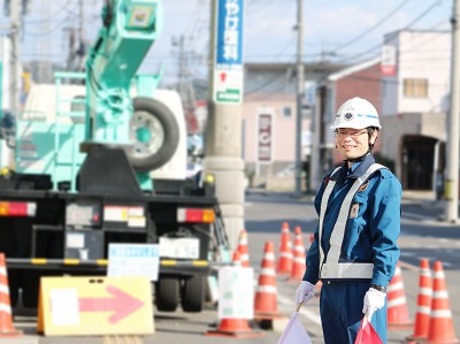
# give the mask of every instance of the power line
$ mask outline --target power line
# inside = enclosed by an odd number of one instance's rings
[[[347,42],[334,49],[332,49],[336,52],[342,49],[355,43],[364,37],[377,28],[382,24],[389,19],[398,11],[411,0],[405,0],[401,3],[395,8],[386,16],[379,21],[373,26]]]
[[[45,36],[49,35],[54,32],[61,28],[63,25],[67,23],[72,16],[75,16],[75,18],[78,14],[72,11],[77,7],[78,3],[78,0],[74,5],[74,6],[75,7],[68,11],[67,15],[62,21],[58,23],[58,25],[51,29],[45,32],[35,33],[30,32],[26,31],[23,31],[25,35],[26,34],[32,36]]]
[[[414,20],[404,27],[389,34],[387,36],[384,40],[383,44],[387,43],[398,35],[399,32],[402,31],[409,29],[409,28],[420,20],[433,10],[435,6],[439,6],[440,2],[441,1],[437,0],[436,1],[417,17]],[[377,49],[380,49],[382,45],[381,43],[378,44],[364,51],[357,54],[355,54],[344,59],[338,61],[338,63],[345,63],[347,62],[363,55],[366,55],[373,52]]]

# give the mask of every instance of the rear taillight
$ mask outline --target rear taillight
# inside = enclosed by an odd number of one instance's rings
[[[36,215],[36,203],[32,202],[20,202],[0,201],[0,216],[11,217],[32,217]]]
[[[177,221],[182,222],[209,223],[213,223],[215,220],[215,214],[213,209],[205,208],[204,209],[200,208],[178,208],[177,215]]]

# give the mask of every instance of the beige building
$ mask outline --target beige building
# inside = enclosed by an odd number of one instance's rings
[[[400,177],[404,189],[415,190],[434,190],[441,185],[445,164],[446,119],[449,103],[451,55],[451,32],[415,31],[397,31],[386,35],[384,40],[394,53],[394,66],[392,75],[383,76],[381,80],[381,106],[382,124],[384,128],[382,132],[382,154],[394,158],[396,174]]]
[[[270,189],[287,190],[292,191],[294,187],[296,144],[296,65],[284,63],[245,63],[245,93],[243,107],[243,150],[242,154],[245,161],[246,171],[251,186],[264,186]],[[304,163],[309,159],[311,144],[311,122],[313,110],[311,104],[311,98],[316,89],[315,82],[332,72],[340,70],[343,66],[323,63],[305,64],[306,91],[302,114],[302,159]]]

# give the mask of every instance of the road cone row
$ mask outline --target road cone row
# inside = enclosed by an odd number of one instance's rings
[[[0,337],[7,337],[18,336],[23,333],[14,328],[13,324],[12,315],[12,311],[10,301],[9,287],[7,274],[6,261],[4,253],[0,253]]]
[[[413,334],[406,338],[406,343],[418,343],[420,342],[434,344],[441,344],[460,343],[455,335],[451,309],[442,264],[439,260],[434,263],[434,274],[432,278],[428,260],[424,258],[420,263],[419,289],[417,300],[417,311]]]

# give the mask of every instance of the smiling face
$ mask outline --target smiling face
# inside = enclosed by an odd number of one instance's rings
[[[366,154],[369,150],[369,143],[374,144],[377,138],[377,131],[372,131],[370,137],[367,129],[348,129],[350,128],[342,129],[342,128],[336,130],[335,134],[336,146],[339,152],[345,160],[352,160],[360,157]]]

